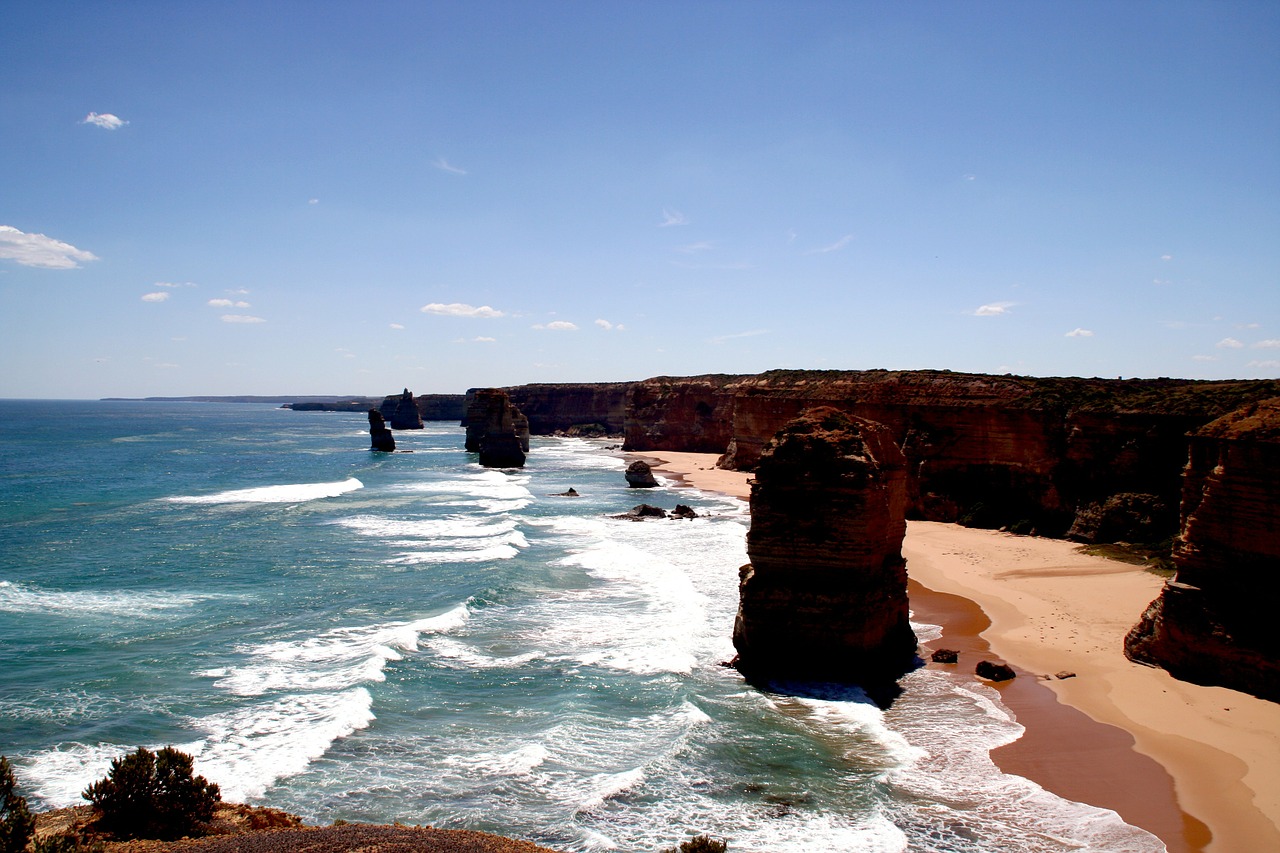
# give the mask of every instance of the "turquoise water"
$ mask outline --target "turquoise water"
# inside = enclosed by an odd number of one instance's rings
[[[903,697],[886,713],[846,691],[813,691],[803,697],[761,693],[725,667],[749,516],[742,502],[671,485],[641,494],[624,486],[624,462],[601,441],[536,437],[525,470],[485,471],[462,448],[463,430],[447,423],[396,436],[403,454],[371,454],[363,414],[294,412],[258,405],[0,401],[0,750],[15,763],[22,791],[40,808],[73,805],[116,755],[138,746],[178,745],[229,799],[274,805],[321,824],[338,819],[478,829],[522,837],[565,850],[657,851],[696,830],[726,837],[732,851],[1147,851],[1164,849],[1157,840],[1105,811],[1059,799],[1021,778],[999,774],[986,753],[1021,734],[993,691],[930,669],[908,675]],[[610,518],[643,500],[667,507],[686,502],[701,515],[697,520],[637,523]],[[572,486],[582,498],[552,497]]]

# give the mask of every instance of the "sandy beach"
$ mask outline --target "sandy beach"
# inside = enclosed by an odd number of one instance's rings
[[[1067,798],[1113,809],[1128,821],[1160,836],[1170,851],[1230,852],[1280,849],[1280,706],[1239,692],[1179,682],[1161,670],[1132,663],[1123,656],[1122,639],[1164,582],[1139,567],[1082,554],[1074,543],[926,522],[909,522],[905,547],[916,619],[943,625],[945,636],[937,645],[961,650],[959,668],[969,672],[981,655],[1004,659],[1020,676],[999,689],[1027,733],[1017,742],[992,755],[1004,771],[1022,775]],[[748,498],[749,474],[714,469],[715,454],[661,452],[647,456],[659,474],[700,489]]]

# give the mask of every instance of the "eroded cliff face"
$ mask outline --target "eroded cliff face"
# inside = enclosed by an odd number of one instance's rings
[[[915,664],[916,639],[909,625],[906,567],[900,550],[905,533],[906,461],[886,427],[827,407],[811,410],[784,426],[761,456],[751,494],[752,523],[748,536],[749,565],[741,571],[740,602],[733,635],[739,669],[752,679],[890,683]]]
[[[537,435],[550,435],[559,432],[583,431],[596,432],[590,429],[594,424],[603,427],[603,433],[610,435],[621,435],[624,429],[628,392],[633,383],[620,382],[616,383],[587,383],[533,384],[505,388],[512,402],[528,419],[530,433]]]
[[[745,377],[725,375],[707,375],[681,378],[659,377],[632,384],[629,389],[625,412],[625,447],[628,451],[673,450],[692,452],[723,453],[732,439],[736,389]],[[798,408],[778,426],[799,414]]]
[[[633,385],[628,409],[627,450],[712,450],[729,428],[720,467],[747,470],[754,468],[767,441],[806,407],[825,405],[887,425],[908,460],[908,517],[992,527],[1008,525],[1020,531],[1061,537],[1072,525],[1078,510],[1101,506],[1116,493],[1150,494],[1174,505],[1186,452],[1186,433],[1244,403],[1280,394],[1280,382],[1195,382],[1180,380],[1051,379],[950,373],[945,371],[774,371],[757,375],[650,379]],[[1175,533],[1168,515],[1158,537],[1162,539]]]
[[[1177,572],[1126,639],[1125,651],[1129,658],[1166,668],[1175,677],[1202,684],[1225,686],[1280,702],[1280,637],[1270,622],[1280,601],[1275,580],[1280,574],[1280,398],[1249,405],[1206,426],[1193,435],[1183,481],[1180,536],[1173,557]]]

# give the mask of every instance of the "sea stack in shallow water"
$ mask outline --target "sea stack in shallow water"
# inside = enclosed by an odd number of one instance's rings
[[[629,465],[624,475],[629,487],[634,488],[653,488],[659,485],[651,470],[651,466],[643,460],[636,460]]]
[[[394,452],[396,447],[394,437],[385,424],[384,418],[378,409],[368,409],[369,428],[371,439],[371,451]]]
[[[505,391],[495,388],[471,390],[467,392],[466,432],[465,447],[468,452],[477,452],[480,456],[479,463],[486,467],[523,467],[528,449],[528,421],[510,401]]]
[[[392,429],[402,430],[423,429],[424,425],[416,400],[411,392],[406,387],[396,402],[390,418],[390,425]]]
[[[810,410],[784,427],[771,441],[760,458],[751,492],[751,525],[747,542],[751,563],[741,569],[740,602],[732,639],[738,651],[737,668],[754,680],[834,681],[875,686],[888,685],[915,666],[916,638],[909,624],[906,567],[900,548],[905,534],[906,462],[885,426],[826,407]]]
[[[1188,463],[1184,471],[1180,535],[1172,555],[1177,572],[1125,640],[1125,654],[1133,660],[1162,667],[1178,678],[1200,684],[1224,686],[1280,703],[1280,637],[1270,623],[1280,602],[1278,579],[1280,575],[1280,397],[1249,405],[1214,421],[1191,435]]]

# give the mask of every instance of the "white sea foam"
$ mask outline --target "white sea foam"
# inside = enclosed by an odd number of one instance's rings
[[[436,656],[438,664],[450,665],[466,669],[494,669],[519,667],[536,660],[545,659],[545,653],[541,651],[533,651],[512,655],[493,655],[484,653],[475,647],[449,637],[436,636],[427,640],[425,644]]]
[[[318,499],[334,497],[363,488],[363,483],[354,477],[343,481],[320,483],[285,484],[227,491],[207,495],[177,496],[164,499],[171,503],[186,504],[280,503],[299,503]]]
[[[527,776],[547,760],[549,753],[545,746],[536,743],[522,746],[506,752],[483,752],[462,756],[452,756],[443,760],[443,765],[453,767],[487,776]]]
[[[383,681],[387,662],[402,659],[402,652],[418,650],[421,636],[454,630],[466,622],[470,612],[465,603],[443,614],[409,622],[395,622],[378,625],[332,629],[318,636],[299,640],[277,641],[243,649],[251,662],[239,667],[204,671],[204,675],[217,678],[215,685],[237,695],[250,696],[283,690],[338,690],[366,683]]]
[[[118,590],[112,591],[64,591],[43,589],[34,585],[0,581],[0,612],[27,613],[43,613],[52,615],[75,616],[93,615],[156,618],[191,607],[200,601],[217,596],[206,594],[193,594],[153,591]]]
[[[373,721],[372,699],[367,689],[358,687],[336,693],[319,693],[284,696],[268,703],[233,710],[193,721],[193,725],[207,734],[202,740],[182,747],[194,756],[197,770],[220,785],[224,798],[230,801],[242,801],[263,796],[266,790],[278,780],[302,772],[315,760],[323,755],[335,741],[367,727]]]
[[[407,518],[391,518],[380,516],[359,516],[337,520],[336,524],[349,528],[363,535],[399,539],[457,539],[473,537],[493,537],[508,533],[516,529],[517,523],[515,519],[494,519],[462,515],[457,515],[444,518],[423,519]]]

